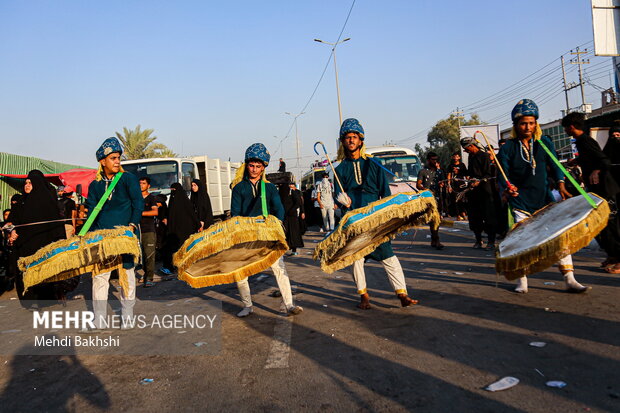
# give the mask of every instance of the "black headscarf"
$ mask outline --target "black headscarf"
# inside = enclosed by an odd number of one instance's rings
[[[297,216],[297,208],[299,208],[299,203],[296,198],[291,192],[292,192],[287,184],[282,184],[279,188],[279,193],[285,212],[285,216]]]
[[[198,188],[197,192],[192,191],[190,197],[192,203],[197,214],[198,220],[204,223],[204,227],[205,229],[212,225],[214,221],[211,203],[209,195],[203,182],[198,179],[194,179],[192,182],[196,184]]]
[[[189,236],[197,231],[200,225],[193,207],[180,183],[175,183],[171,185],[171,192],[168,210],[168,233],[177,237],[179,242],[183,243]]]
[[[54,189],[47,181],[41,171],[37,170],[31,170],[26,178],[31,181],[32,189],[30,193],[24,193],[22,198],[16,207],[15,213],[11,212],[11,220],[14,225],[19,225],[44,221],[57,220],[61,218],[56,198],[56,193]],[[29,256],[44,246],[57,240],[65,238],[64,222],[53,222],[55,223],[39,224],[20,227],[15,228],[19,236],[15,244],[20,257]]]

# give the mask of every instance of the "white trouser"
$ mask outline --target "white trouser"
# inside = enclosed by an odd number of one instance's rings
[[[283,257],[280,257],[271,267],[277,282],[278,288],[281,294],[283,302],[287,310],[288,310],[294,307],[290,283],[286,268],[284,262]],[[246,279],[237,282],[237,285],[241,299],[245,307],[252,307],[252,302],[250,288],[247,277]]]
[[[106,326],[104,321],[107,315],[107,303],[109,288],[109,279],[112,272],[106,272],[93,277],[92,291],[93,307],[95,318],[95,328],[105,328]],[[130,269],[126,269],[129,288],[126,296],[122,288],[121,289],[120,299],[122,310],[122,320],[133,317],[133,309],[135,304],[136,294],[136,281],[134,267]]]
[[[324,205],[322,209],[321,207],[321,211],[323,222],[323,226],[326,231],[329,231],[334,230],[335,226],[334,209],[333,205],[331,206],[326,206]]]
[[[388,276],[389,281],[396,294],[407,294],[405,279],[401,264],[396,256],[393,256],[381,261]],[[364,258],[358,260],[353,263],[352,270],[353,278],[356,285],[358,294],[367,294],[367,287],[364,268]]]
[[[571,254],[566,256],[558,261],[558,266],[561,273],[563,274],[569,271],[574,271],[573,263]],[[513,210],[513,214],[514,216],[515,222],[519,222],[524,220],[530,217],[530,216],[522,212],[517,210]]]

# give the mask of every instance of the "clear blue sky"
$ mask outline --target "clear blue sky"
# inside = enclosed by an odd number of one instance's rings
[[[160,141],[183,155],[201,154],[240,161],[247,145],[259,141],[265,143],[276,158],[279,140],[288,133],[292,119],[283,112],[299,112],[307,102],[329,58],[330,48],[312,40],[336,41],[351,5],[350,0],[310,1],[35,1],[0,0],[0,151],[84,165],[95,165],[94,153],[103,139],[126,127],[153,128]],[[368,145],[393,140],[410,147],[425,140],[424,130],[459,106],[466,106],[513,84],[574,47],[592,40],[590,2],[577,0],[495,1],[381,1],[357,0],[343,35],[352,39],[339,47],[337,56],[344,117],[357,117],[364,124]],[[312,160],[312,144],[320,138],[333,150],[339,127],[333,66],[329,67],[313,100],[299,119],[304,165]],[[562,93],[542,106],[542,121],[557,118],[564,101]],[[514,101],[480,114],[485,121],[509,113]],[[294,129],[283,143],[284,158],[295,157]],[[608,64],[604,62],[602,76],[595,83],[608,88]],[[601,103],[597,92],[589,87],[588,94],[596,108]],[[572,106],[579,105],[577,90],[571,92]]]

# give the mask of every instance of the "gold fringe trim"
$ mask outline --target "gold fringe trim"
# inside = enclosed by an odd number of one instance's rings
[[[538,122],[536,122],[536,125],[535,130],[533,136],[534,140],[539,140],[542,136],[542,130]],[[516,139],[518,136],[515,125],[513,126],[510,133],[510,139]]]
[[[554,264],[562,258],[574,253],[586,246],[606,227],[610,212],[609,203],[595,194],[589,193],[603,200],[595,210],[594,207],[586,218],[558,236],[541,245],[533,247],[516,256],[504,258],[499,257],[499,250],[496,251],[496,259],[495,266],[497,274],[503,274],[509,281],[544,270]]]
[[[246,164],[244,161],[237,170],[233,179],[230,185],[231,189],[235,187],[236,185],[242,181],[245,176],[246,168]],[[262,174],[261,178],[264,182],[269,183],[269,182],[266,178],[266,166],[265,169]]]
[[[104,170],[103,172],[103,167],[100,162],[99,165],[98,169],[96,173],[95,180],[97,181],[101,181],[103,178]],[[119,172],[125,172],[121,165],[120,168]]]
[[[276,262],[288,249],[285,234],[281,222],[273,215],[266,218],[260,217],[234,217],[226,221],[213,224],[208,230],[190,236],[173,256],[173,262],[178,270],[178,277],[194,288],[199,288],[230,283],[242,280],[268,268]],[[195,263],[237,245],[255,241],[272,241],[277,243],[270,252],[259,261],[248,263],[231,272],[217,274],[191,275],[186,271]],[[193,246],[188,252],[187,249],[195,240],[199,240],[198,244]]]
[[[368,213],[376,207],[399,195],[415,195],[415,192],[405,192],[392,195],[371,203],[367,206],[350,211],[342,218],[336,230],[316,246],[313,256],[314,260],[320,260],[322,270],[327,273],[331,273],[347,266],[373,252],[379,245],[392,239],[399,233],[415,226],[429,224],[434,231],[438,228],[441,220],[434,197],[421,197],[401,205],[391,205],[383,209],[378,213],[371,215],[349,226],[345,230],[341,229],[352,215]],[[392,233],[373,240],[371,244],[364,247],[355,253],[342,258],[332,263],[332,258],[353,238],[378,227],[384,223],[394,218],[403,219],[403,225]]]
[[[339,147],[337,153],[336,161],[341,161],[345,159],[346,155],[344,147],[342,143],[342,139],[340,142]],[[362,146],[360,150],[360,157],[364,159],[366,159],[370,157],[372,157],[372,155],[366,153],[366,148],[364,143],[362,143]]]
[[[129,237],[125,235],[127,231],[132,232],[131,227],[126,226],[88,232],[84,237],[74,237],[54,242],[40,249],[33,255],[19,259],[18,264],[20,270],[24,272],[24,285],[25,289],[41,283],[65,280],[91,271],[93,276],[116,269],[119,270],[119,281],[124,292],[128,292],[129,286],[126,273],[123,269],[121,254],[131,254],[134,258],[134,263],[138,263],[141,252],[140,244],[136,236]],[[39,263],[28,268],[29,265],[45,257],[57,248],[69,247],[72,243],[79,243],[77,248],[58,253]],[[91,243],[85,242],[101,235],[102,241]]]

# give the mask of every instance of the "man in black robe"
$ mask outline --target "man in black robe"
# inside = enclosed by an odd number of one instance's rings
[[[468,159],[469,163],[468,172],[471,180],[469,185],[471,189],[468,194],[468,212],[470,227],[475,234],[476,240],[473,248],[478,249],[482,248],[482,232],[485,231],[488,237],[488,242],[485,248],[487,250],[495,250],[496,224],[494,197],[494,171],[489,154],[481,150],[476,144],[474,138],[466,137],[461,140],[461,145],[470,157]]]
[[[620,274],[620,224],[617,214],[617,205],[620,200],[620,187],[613,177],[611,169],[612,165],[610,160],[600,147],[597,141],[592,138],[586,130],[585,123],[585,114],[573,112],[562,118],[562,125],[565,130],[566,134],[574,138],[579,155],[576,160],[582,169],[584,181],[588,190],[595,193],[608,201],[612,213],[606,227],[596,238],[600,245],[609,254],[605,267],[606,271],[613,274]]]

